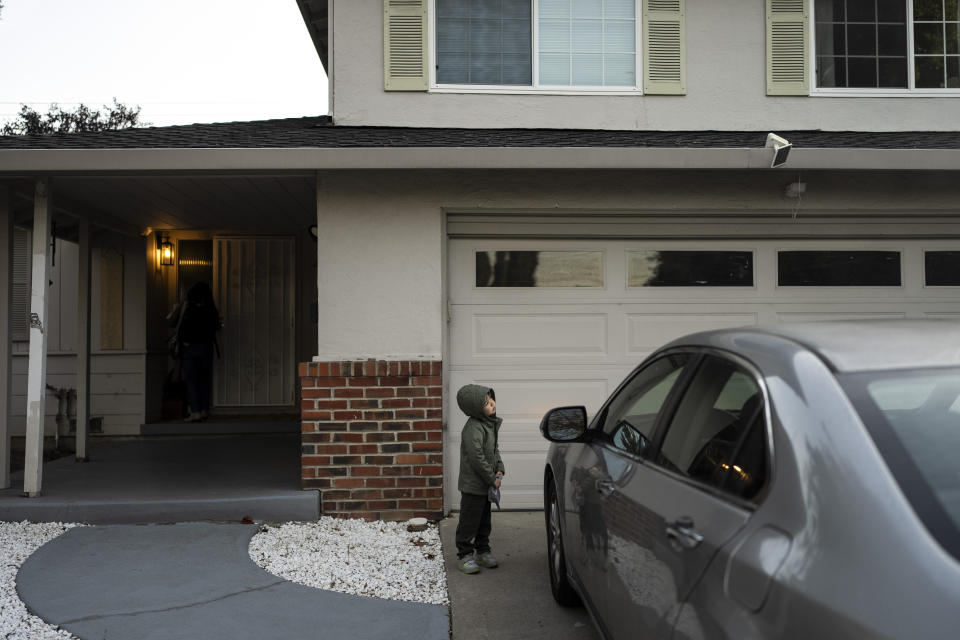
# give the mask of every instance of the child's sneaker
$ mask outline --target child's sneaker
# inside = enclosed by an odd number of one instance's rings
[[[477,559],[477,564],[481,567],[490,569],[498,567],[498,562],[494,556],[488,552],[479,555]]]
[[[469,574],[475,574],[480,571],[480,567],[475,560],[473,555],[469,555],[460,559],[458,566],[458,568],[462,573]]]

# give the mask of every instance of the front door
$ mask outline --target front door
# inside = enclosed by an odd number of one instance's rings
[[[214,239],[214,294],[224,323],[219,337],[221,356],[215,361],[214,404],[219,407],[288,406],[295,404],[295,273],[294,240],[288,237],[219,237]]]

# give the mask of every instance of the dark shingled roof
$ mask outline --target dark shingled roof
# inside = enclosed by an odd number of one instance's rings
[[[0,150],[25,149],[125,149],[148,148],[357,148],[449,147],[556,147],[755,148],[764,147],[767,131],[626,131],[555,129],[478,129],[333,126],[329,116],[260,121],[139,128],[116,131],[42,136],[0,136]],[[776,131],[799,148],[932,149],[960,149],[960,131],[942,132],[882,132]]]

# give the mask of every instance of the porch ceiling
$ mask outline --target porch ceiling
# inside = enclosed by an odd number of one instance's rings
[[[51,176],[50,181],[55,214],[69,223],[70,216],[88,218],[93,224],[128,234],[142,234],[147,229],[200,229],[234,232],[262,233],[301,232],[316,221],[315,179],[312,173],[243,175],[186,174],[166,174],[73,176]],[[6,186],[13,194],[13,207],[17,221],[28,221],[32,215],[33,185],[31,180],[21,179],[0,180],[0,187]]]

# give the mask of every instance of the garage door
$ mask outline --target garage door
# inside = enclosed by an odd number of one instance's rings
[[[538,432],[540,418],[550,407],[583,404],[591,414],[641,360],[667,341],[694,331],[755,324],[842,319],[960,317],[960,241],[900,240],[702,240],[478,239],[468,238],[449,240],[449,399],[463,384],[476,383],[495,388],[502,425],[500,446],[508,474],[503,487],[503,508],[542,509],[542,470],[547,445]],[[445,451],[446,505],[455,509],[460,504],[456,486],[461,426],[465,418],[456,406],[449,407]]]

